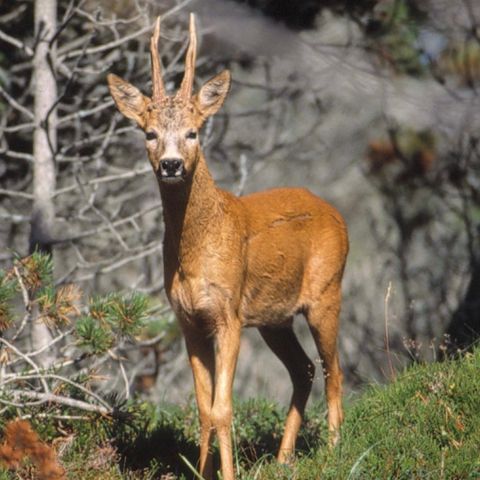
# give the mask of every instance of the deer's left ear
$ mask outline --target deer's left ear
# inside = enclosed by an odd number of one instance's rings
[[[145,120],[144,115],[149,99],[145,96],[135,87],[126,81],[113,74],[109,74],[107,78],[111,95],[112,96],[119,111],[126,117],[136,121],[141,128],[144,128],[145,124]]]
[[[225,70],[208,81],[203,85],[198,93],[195,97],[195,102],[199,111],[204,119],[216,113],[220,108],[224,102],[230,88],[231,80],[231,76],[229,70]]]

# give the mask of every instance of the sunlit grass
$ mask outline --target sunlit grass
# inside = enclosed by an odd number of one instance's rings
[[[425,478],[437,479],[480,478],[480,349],[460,360],[424,365],[417,365],[409,369],[394,382],[384,387],[375,386],[369,389],[347,410],[340,443],[333,449],[323,446],[315,454],[299,460],[289,472],[272,464],[263,469],[261,479],[277,479],[298,478],[303,480],[316,479],[375,479],[379,478],[398,479]]]

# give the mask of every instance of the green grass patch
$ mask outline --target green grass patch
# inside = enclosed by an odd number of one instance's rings
[[[263,479],[272,478],[283,479],[298,478],[303,480],[316,479],[472,479],[480,477],[480,348],[468,354],[464,358],[447,362],[413,366],[389,385],[369,388],[347,411],[340,442],[335,448],[322,447],[313,455],[300,460],[291,468],[279,467],[273,464],[266,466],[256,478]]]

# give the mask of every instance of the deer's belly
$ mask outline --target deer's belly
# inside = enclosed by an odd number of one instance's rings
[[[178,272],[174,274],[169,293],[169,299],[179,320],[197,324],[212,331],[229,316],[238,317],[243,326],[281,325],[290,321],[291,317],[302,309],[301,298],[305,265],[300,251],[286,255],[283,249],[271,249],[268,255],[262,255],[261,259],[257,259],[254,254],[250,256],[247,270],[244,275],[231,268],[224,271],[225,275],[217,275],[217,270],[213,270],[213,274],[208,277],[196,276],[181,277]]]
[[[242,297],[240,309],[240,313],[243,325],[248,326],[277,325],[281,325],[289,322],[292,316],[300,311],[302,307],[300,298],[301,296],[303,269],[299,265],[299,268],[294,270],[290,275],[280,275],[281,272],[272,272],[267,269],[259,271],[255,274],[249,273]]]

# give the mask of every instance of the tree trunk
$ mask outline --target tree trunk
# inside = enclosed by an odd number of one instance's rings
[[[57,0],[36,0],[34,12],[35,35],[37,42],[33,60],[34,106],[34,115],[35,127],[33,141],[33,154],[34,158],[33,173],[33,207],[30,236],[30,252],[36,250],[51,254],[55,211],[53,199],[56,184],[55,153],[57,146],[56,130],[57,126],[57,116],[53,107],[57,99],[57,86],[53,69],[55,65],[55,44],[50,42],[56,32]],[[31,336],[32,346],[34,350],[41,348],[51,342],[52,337],[46,325],[34,321],[31,330]],[[46,367],[52,364],[55,358],[55,352],[49,348],[38,360],[41,366]]]
[[[56,112],[51,110],[57,98],[57,89],[55,76],[53,70],[55,63],[55,44],[50,45],[50,41],[56,31],[57,0],[36,0],[34,13],[35,33],[37,40],[33,63],[34,103],[34,116],[35,126],[33,142],[33,154],[34,158],[33,175],[33,193],[34,197],[30,237],[30,251],[37,250],[51,253],[51,244],[55,212],[53,198],[56,182],[55,161],[54,156],[57,146],[56,130],[57,126]]]

